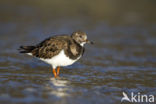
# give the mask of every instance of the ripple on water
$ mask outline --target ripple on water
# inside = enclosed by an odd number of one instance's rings
[[[17,29],[12,24],[2,28],[8,28],[1,32],[6,34],[0,36],[2,40],[0,42],[0,82],[0,103],[6,103],[10,104],[11,102],[16,103],[43,103],[66,104],[104,104],[102,103],[111,104],[119,104],[122,96],[122,92],[139,92],[147,94],[153,94],[156,89],[156,52],[155,48],[156,44],[154,36],[155,34],[155,28],[151,29],[151,30],[147,28],[134,26],[121,27],[119,26],[110,26],[105,23],[97,23],[85,31],[90,31],[89,37],[95,41],[95,45],[91,46],[87,45],[85,53],[82,59],[78,62],[68,67],[64,67],[60,69],[61,73],[59,78],[55,79],[51,72],[51,66],[44,63],[36,59],[23,54],[19,54],[16,49],[23,44],[25,45],[42,40],[50,35],[52,31],[60,33],[70,33],[73,28],[73,23],[77,23],[81,28],[86,22],[78,21],[78,23],[73,21],[61,21],[54,21],[59,26],[52,26],[53,22],[50,22],[44,26],[43,25],[44,29],[49,30],[48,36],[43,34],[42,33],[42,25],[40,22],[36,22],[40,24],[34,25],[32,22],[32,25],[25,23],[20,23],[24,29],[28,29],[29,30]],[[52,30],[51,26],[57,29]],[[13,30],[18,32],[14,33]],[[65,25],[59,25],[61,24],[67,24]],[[23,34],[17,36],[18,34]],[[12,31],[5,31],[10,30]]]

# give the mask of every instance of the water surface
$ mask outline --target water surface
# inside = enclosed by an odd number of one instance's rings
[[[0,12],[2,12],[0,22],[0,90],[0,104],[22,103],[41,104],[45,103],[50,104],[120,104],[123,91],[129,94],[132,92],[144,94],[152,94],[156,96],[156,28],[155,13],[151,13],[155,11],[155,1],[151,1],[147,2],[143,0],[142,2],[126,2],[124,7],[120,6],[123,1],[118,2],[107,0],[97,2],[96,7],[93,2],[88,3],[86,2],[76,2],[70,1],[61,3],[57,1],[50,1],[46,0],[45,2],[31,1],[20,2],[17,0],[1,2],[0,7]],[[35,58],[19,53],[17,49],[21,45],[30,45],[35,44],[50,36],[58,34],[70,34],[76,30],[83,30],[88,34],[88,38],[94,41],[96,45],[86,45],[86,50],[84,56],[77,62],[71,66],[61,68],[61,73],[59,79],[54,79],[51,70],[51,66]]]

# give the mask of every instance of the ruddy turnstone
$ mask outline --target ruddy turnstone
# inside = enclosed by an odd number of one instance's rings
[[[51,37],[50,37],[46,39],[40,43],[34,46],[20,46],[20,53],[25,53],[32,56],[36,57],[45,62],[51,65],[52,67],[52,71],[54,75],[55,79],[59,74],[60,68],[60,66],[67,66],[72,64],[78,60],[79,60],[82,55],[83,55],[84,51],[84,44],[88,43],[92,44],[94,43],[88,40],[87,41],[87,37],[86,33],[80,31],[74,32],[70,35],[58,35]],[[57,71],[55,70],[57,67]]]

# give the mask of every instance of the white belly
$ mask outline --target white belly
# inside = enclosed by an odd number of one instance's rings
[[[52,65],[54,69],[55,68],[58,66],[67,66],[72,64],[78,60],[81,56],[74,60],[70,59],[68,59],[70,58],[66,56],[64,52],[64,50],[62,50],[59,54],[50,59],[46,59],[40,58],[41,60],[47,63]]]

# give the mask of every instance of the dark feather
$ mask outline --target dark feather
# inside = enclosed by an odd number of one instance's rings
[[[68,57],[72,59],[76,59],[78,57],[83,54],[84,48],[82,47],[71,38],[71,36],[65,35],[58,35],[60,36],[56,36],[48,38],[43,41],[35,46],[21,46],[20,49],[20,53],[32,53],[33,56],[46,59],[49,58],[51,58],[56,55],[59,54],[62,49],[64,49],[65,53]],[[73,46],[74,45],[76,46]]]
[[[20,46],[20,48],[18,49],[20,52],[21,53],[31,53],[32,51],[35,47],[36,46]]]

